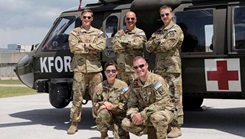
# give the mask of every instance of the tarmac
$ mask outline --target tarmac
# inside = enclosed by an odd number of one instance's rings
[[[69,118],[71,103],[65,108],[61,109],[57,109],[51,106],[48,94],[37,94],[33,95],[3,98],[0,99],[0,138],[3,139],[53,139],[100,139],[100,134],[96,127],[94,120],[91,113],[91,102],[83,106],[82,113],[82,119],[78,127],[79,128],[77,133],[73,135],[67,135],[67,129],[70,127]],[[203,111],[185,111],[184,124],[181,129],[184,134],[176,139],[245,139],[245,115],[244,100],[235,100],[213,99],[205,99],[203,105],[202,104]],[[140,137],[130,134],[131,139],[147,139],[146,135]],[[114,138],[110,129],[109,133],[110,139]]]

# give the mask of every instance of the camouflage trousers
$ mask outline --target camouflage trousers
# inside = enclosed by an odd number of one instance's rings
[[[81,119],[81,114],[82,103],[86,88],[88,87],[89,91],[89,94],[92,99],[93,95],[93,90],[98,84],[102,82],[102,75],[100,72],[94,73],[89,73],[85,74],[80,72],[75,72],[74,70],[73,85],[73,98],[72,105],[70,113],[70,118],[72,122],[79,122]],[[92,109],[93,113],[93,117],[94,115],[94,105]]]
[[[140,136],[144,134],[148,134],[148,139],[150,138],[148,130],[152,127],[154,127],[156,134],[157,139],[166,139],[168,125],[173,119],[174,114],[170,111],[166,110],[162,111],[159,111],[155,112],[149,116],[147,120],[143,121],[143,124],[139,125],[136,125],[131,122],[131,119],[127,118],[124,118],[122,122],[122,128],[138,136]]]
[[[129,139],[129,132],[128,132],[123,129],[122,130],[121,123],[122,119],[125,117],[125,113],[124,115],[114,115],[106,109],[102,109],[98,114],[96,118],[97,129],[101,132],[105,132],[107,133],[111,125],[113,125],[113,131],[114,139]]]
[[[182,100],[182,78],[181,73],[164,73],[158,72],[157,74],[161,75],[164,79],[165,78],[169,85],[169,89],[171,93],[171,100],[174,104],[175,108],[175,116],[173,122],[174,126],[177,122],[178,126],[181,126],[183,124],[184,120],[184,116]]]
[[[125,82],[129,85],[130,85],[137,76],[134,72],[121,72],[119,69],[119,72],[117,76],[117,78]]]

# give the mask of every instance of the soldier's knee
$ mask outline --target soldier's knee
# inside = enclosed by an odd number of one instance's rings
[[[111,117],[111,116],[110,112],[106,109],[102,109],[98,114],[98,116],[104,116]]]
[[[157,111],[159,112],[155,112],[150,116],[150,120],[154,126],[155,123],[155,125],[159,125],[166,126],[170,123],[173,118],[171,114],[165,111]]]
[[[131,122],[128,118],[124,118],[122,121],[121,125],[123,129],[127,131],[128,128],[131,127]]]
[[[146,133],[147,129],[146,126],[142,125],[136,125],[132,124],[132,123],[128,118],[124,118],[122,121],[121,127],[126,131],[130,132],[138,136],[140,136]]]
[[[96,119],[96,123],[107,122],[111,120],[112,118],[111,114],[110,113],[107,109],[104,109],[100,111],[97,115]]]

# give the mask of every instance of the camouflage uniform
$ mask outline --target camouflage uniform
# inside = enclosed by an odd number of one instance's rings
[[[93,90],[95,86],[102,82],[102,73],[101,75],[102,68],[100,60],[100,53],[105,47],[105,39],[103,36],[103,32],[97,29],[92,27],[91,26],[89,30],[86,30],[82,27],[78,27],[71,31],[71,32],[69,36],[69,44],[71,52],[75,54],[72,60],[71,66],[74,72],[73,83],[73,100],[72,105],[73,103],[70,113],[70,117],[72,122],[79,122],[81,119],[81,110],[83,98],[87,85],[89,88],[89,92],[91,99],[93,95]]]
[[[97,111],[103,103],[105,101],[112,103],[114,107],[111,111],[106,109],[102,109],[99,113],[97,113],[96,121],[98,130],[101,132],[107,133],[107,132],[112,124],[113,126],[114,139],[129,139],[129,133],[122,129],[121,127],[121,123],[122,119],[126,116],[126,102],[128,98],[128,92],[127,94],[128,86],[125,82],[124,82],[118,79],[115,79],[115,83],[111,86],[106,80],[99,84],[95,89],[94,95],[93,98],[95,109]]]
[[[151,38],[149,40],[146,44],[146,50],[149,52],[153,52],[153,50],[156,54],[155,69],[156,73],[160,75],[166,79],[170,87],[171,97],[172,95],[172,101],[174,101],[175,105],[175,120],[174,120],[179,126],[183,124],[183,118],[184,112],[183,114],[182,97],[182,85],[181,70],[181,66],[180,49],[184,38],[183,33],[181,29],[178,25],[173,22],[171,22],[168,26],[164,27],[162,27],[152,34]]]
[[[138,78],[134,80],[133,84],[131,84],[129,92],[129,99],[127,105],[128,108],[127,113],[127,118],[124,118],[122,122],[122,126],[125,130],[137,135],[140,136],[147,133],[149,128],[153,126],[156,131],[155,133],[157,137],[155,138],[160,139],[166,139],[168,124],[172,121],[173,117],[173,105],[170,101],[170,98],[168,86],[165,80],[159,75],[153,73],[149,73],[147,80],[144,85]],[[131,117],[133,113],[136,113],[139,111],[144,120],[142,125],[134,125],[131,121]],[[148,133],[148,139],[150,137]]]
[[[118,78],[124,81],[128,84],[132,82],[135,79],[136,75],[135,75],[133,70],[132,67],[133,64],[132,59],[137,56],[143,56],[143,48],[146,41],[146,37],[144,31],[135,27],[132,31],[126,30],[125,29],[123,34],[122,32],[121,34],[122,30],[118,31],[113,38],[112,42],[114,49],[114,51],[118,54],[117,57],[117,62],[119,74],[118,73]]]

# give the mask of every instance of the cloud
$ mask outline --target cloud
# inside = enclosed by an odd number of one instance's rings
[[[78,7],[79,3],[79,0],[0,0],[1,5],[0,6],[1,11],[0,14],[1,19],[0,26],[0,47],[5,47],[11,43],[16,43],[27,44],[38,43],[42,40],[55,20],[60,14],[63,11],[71,8],[72,7]],[[90,3],[94,3],[99,0],[83,0],[83,5]]]
[[[79,0],[61,0],[57,1],[43,0],[10,0],[6,1],[4,0],[0,0],[0,3],[2,3],[0,7],[1,11],[0,16],[2,21],[0,24],[1,29],[5,29],[9,27],[14,29],[18,28],[29,27],[46,27],[50,26],[51,21],[57,17],[62,11],[67,9],[71,7],[71,6],[75,6],[79,4]]]
[[[0,35],[1,41],[2,43],[13,44],[17,43],[26,44],[30,44],[28,45],[39,43],[45,36],[48,31],[48,28],[38,28],[32,27],[34,28],[29,27],[27,28],[17,29],[13,30],[9,28],[5,29],[5,31],[1,30],[0,31]],[[1,43],[0,45],[2,45]],[[2,35],[3,34],[5,35]]]

